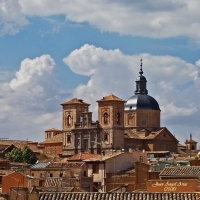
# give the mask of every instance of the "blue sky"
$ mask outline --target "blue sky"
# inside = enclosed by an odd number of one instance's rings
[[[44,141],[44,130],[52,127],[61,129],[61,103],[75,97],[81,98],[91,104],[91,110],[95,121],[97,117],[97,107],[96,100],[112,93],[125,100],[134,95],[135,85],[135,80],[138,75],[141,56],[143,60],[144,75],[147,79],[147,87],[149,94],[157,100],[161,108],[161,126],[166,126],[183,144],[192,132],[193,138],[199,142],[200,94],[199,86],[200,82],[199,74],[200,60],[200,35],[198,34],[200,26],[200,15],[198,9],[200,4],[197,0],[153,1],[149,0],[143,1],[110,1],[68,0],[63,1],[9,0],[1,0],[0,5],[0,99],[1,104],[0,109],[1,138],[18,139],[27,139],[35,141]]]

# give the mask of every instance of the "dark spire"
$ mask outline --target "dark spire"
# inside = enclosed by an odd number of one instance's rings
[[[141,61],[140,68],[141,66],[139,74],[142,76],[143,73],[142,68],[142,63],[143,65],[142,61],[142,57],[140,61]]]
[[[142,63],[143,65],[142,61],[142,57],[141,59],[140,70],[139,72],[140,76],[138,76],[137,80],[136,78],[136,87],[135,94],[148,94],[148,90],[146,88],[146,82],[147,82],[145,77],[143,76]]]

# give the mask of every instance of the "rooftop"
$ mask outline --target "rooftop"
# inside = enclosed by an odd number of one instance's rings
[[[190,176],[196,177],[200,176],[200,166],[184,166],[180,167],[165,167],[163,170],[160,174],[160,176],[164,176],[167,177],[165,176],[171,177],[175,176],[175,177],[179,176],[180,177],[192,177]]]
[[[57,199],[61,200],[68,199],[73,200],[78,199],[91,200],[97,200],[101,199],[106,200],[118,200],[120,199],[127,200],[131,199],[132,200],[154,199],[161,200],[167,200],[171,199],[176,200],[184,199],[191,200],[198,200],[200,196],[200,194],[198,193],[148,193],[144,192],[138,193],[131,192],[133,193],[92,193],[94,192],[88,193],[82,193],[60,192],[58,193],[54,192],[41,192],[39,195],[39,200],[48,200]]]

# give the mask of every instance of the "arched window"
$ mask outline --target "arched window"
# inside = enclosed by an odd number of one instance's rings
[[[108,124],[108,113],[104,113],[104,124]]]
[[[121,118],[119,111],[117,114],[117,121],[116,119],[117,124],[120,124],[120,116]]]
[[[72,120],[72,118],[69,114],[67,117],[67,126],[71,126]]]

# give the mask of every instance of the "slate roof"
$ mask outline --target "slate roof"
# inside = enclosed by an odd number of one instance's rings
[[[32,169],[44,168],[48,166],[49,164],[50,166],[50,162],[39,162],[35,164],[30,167]]]
[[[168,167],[164,168],[162,172],[161,171],[160,176],[171,177],[178,177],[176,176],[183,177],[196,177],[200,176],[200,166],[181,166],[183,167],[179,166],[181,167]]]
[[[192,200],[198,200],[200,196],[200,193],[145,193],[147,192],[141,193],[82,193],[62,192],[58,193],[42,192],[39,195],[39,200],[53,200],[57,199],[62,200],[79,200],[77,199],[86,200],[112,200],[160,200],[185,200],[183,199]]]

